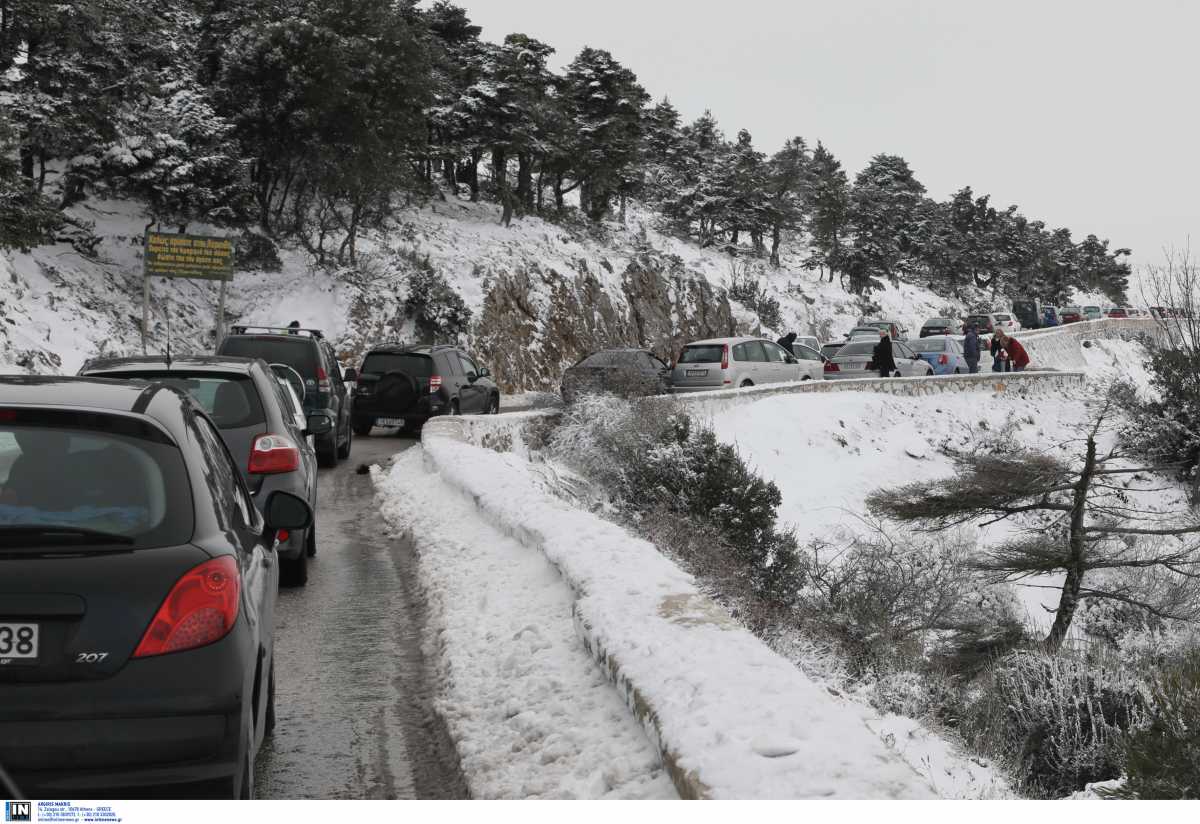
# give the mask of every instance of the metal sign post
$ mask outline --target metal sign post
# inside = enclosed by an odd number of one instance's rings
[[[150,333],[149,325],[150,276],[213,280],[221,281],[215,325],[216,344],[219,344],[224,330],[225,308],[227,285],[233,276],[234,243],[228,238],[209,236],[147,232],[145,237],[143,307],[143,354],[146,354]]]

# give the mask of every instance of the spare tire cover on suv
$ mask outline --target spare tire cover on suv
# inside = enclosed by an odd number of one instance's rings
[[[416,380],[409,374],[399,371],[387,372],[377,383],[375,390],[375,397],[378,404],[385,410],[391,412],[405,412],[415,405],[420,393],[419,387]]]

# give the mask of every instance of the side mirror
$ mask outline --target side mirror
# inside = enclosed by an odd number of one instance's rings
[[[490,378],[491,374],[489,369],[485,367],[480,367],[478,374],[478,378]]]
[[[312,415],[307,417],[306,423],[305,436],[326,434],[333,429],[333,423],[329,416],[325,415]]]
[[[785,362],[789,364],[794,364],[798,363],[798,359],[792,355],[785,355]]]
[[[344,382],[357,382],[358,378],[358,372],[353,368],[349,368],[345,370],[343,377]]]
[[[466,374],[466,378],[469,383],[475,383],[479,379],[480,375],[474,372]]]
[[[271,494],[264,507],[263,515],[267,531],[274,532],[282,529],[291,530],[300,530],[308,528],[311,524],[313,519],[312,509],[304,499],[296,495],[282,491],[276,491]]]

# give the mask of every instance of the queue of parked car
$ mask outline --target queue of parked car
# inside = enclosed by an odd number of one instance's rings
[[[343,370],[321,330],[286,327],[234,327],[211,355],[93,358],[73,377],[0,376],[0,767],[27,797],[252,797],[254,756],[275,725],[275,612],[279,586],[305,586],[319,542],[315,518],[320,468],[350,457],[354,435],[368,435],[375,425],[415,430],[433,415],[499,411],[499,391],[486,369],[458,346],[390,345],[370,349],[358,369]]]

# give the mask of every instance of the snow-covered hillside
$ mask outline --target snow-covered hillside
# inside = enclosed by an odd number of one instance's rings
[[[405,306],[414,272],[425,267],[443,276],[472,312],[467,341],[509,390],[555,388],[562,369],[596,347],[640,344],[669,355],[687,338],[754,330],[773,337],[789,330],[826,339],[840,336],[866,312],[900,319],[915,329],[927,317],[964,308],[924,290],[903,284],[872,294],[870,307],[801,265],[798,256],[785,254],[779,270],[751,261],[748,270],[780,304],[781,328],[764,328],[755,312],[723,297],[736,267],[744,277],[747,261],[660,233],[652,213],[632,208],[625,224],[611,221],[598,228],[570,222],[559,224],[529,216],[502,227],[497,206],[448,197],[398,211],[387,231],[370,232],[360,243],[358,265],[317,267],[301,249],[280,248],[278,271],[238,270],[229,295],[227,321],[283,325],[292,320],[325,329],[349,364],[374,341],[422,338]],[[127,201],[89,201],[72,209],[73,218],[92,224],[98,241],[91,256],[65,242],[0,255],[0,370],[22,372],[74,372],[88,356],[141,353],[141,248],[147,220],[139,204]],[[164,351],[169,327],[174,352],[211,349],[218,287],[212,282],[153,281],[150,352]],[[191,225],[190,233],[219,232],[211,227]]]

